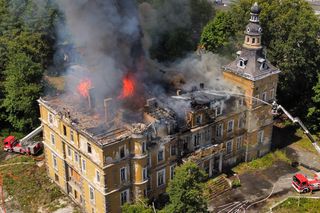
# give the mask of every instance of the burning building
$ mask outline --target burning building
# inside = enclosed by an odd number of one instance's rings
[[[191,159],[206,170],[210,177],[220,173],[227,167],[262,156],[270,150],[273,120],[269,103],[275,99],[279,70],[272,66],[263,54],[261,43],[261,28],[259,24],[259,8],[256,3],[251,9],[250,23],[246,27],[243,47],[234,61],[223,67],[222,73],[225,80],[237,86],[239,92],[235,95],[224,92],[212,91],[202,83],[188,91],[180,90],[173,96],[168,96],[165,103],[159,98],[143,98],[137,84],[140,80],[132,71],[123,76],[121,92],[114,93],[102,99],[94,95],[95,85],[90,78],[74,79],[78,83],[74,88],[75,93],[70,93],[60,96],[39,98],[41,119],[44,129],[44,150],[48,175],[77,203],[87,212],[120,212],[123,204],[141,197],[152,199],[165,192],[168,182],[173,178],[175,165]]]

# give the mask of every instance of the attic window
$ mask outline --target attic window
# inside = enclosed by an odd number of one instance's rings
[[[267,63],[266,65],[266,60],[263,58],[258,58],[257,60],[260,64],[260,70],[264,70],[268,68]]]
[[[238,65],[240,68],[245,68],[246,64],[247,66],[247,61],[249,61],[245,58],[240,58]]]

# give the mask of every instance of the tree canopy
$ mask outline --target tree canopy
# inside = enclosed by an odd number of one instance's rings
[[[42,77],[44,72],[52,62],[52,56],[54,52],[55,34],[54,26],[59,15],[58,10],[51,0],[45,0],[41,1],[33,0],[26,1],[16,0],[0,0],[0,90],[0,112],[1,128],[4,124],[8,124],[16,130],[27,131],[33,128],[39,123],[38,118],[38,107],[36,100],[40,97],[43,88]]]
[[[307,1],[293,0],[258,0],[259,5],[262,9],[260,16],[260,23],[263,29],[262,42],[267,49],[267,58],[282,71],[279,81],[278,88],[278,96],[279,102],[295,114],[299,116],[306,116],[308,107],[312,96],[312,88],[315,84],[317,80],[317,75],[320,65],[320,59],[319,55],[320,45],[319,41],[320,23],[313,10]],[[205,27],[201,37],[201,41],[210,51],[219,52],[219,48],[224,47],[234,41],[236,41],[235,46],[239,47],[243,41],[243,31],[250,17],[250,8],[256,0],[239,0],[232,5],[231,10],[222,15],[217,16]],[[242,35],[240,40],[239,37],[240,33]]]
[[[207,212],[207,202],[204,196],[203,190],[204,186],[204,181],[207,177],[205,171],[203,170],[194,163],[190,162],[186,162],[180,166],[175,168],[175,174],[173,180],[170,181],[167,190],[167,192],[170,198],[170,203],[165,207],[164,212],[178,213],[183,212],[187,213],[200,212]]]

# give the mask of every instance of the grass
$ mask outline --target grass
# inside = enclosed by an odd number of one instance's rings
[[[32,164],[25,164],[1,167],[0,174],[3,178],[4,189],[8,194],[12,196],[16,203],[12,208],[20,210],[24,212],[37,212],[40,206],[44,206],[51,203],[56,200],[63,197],[63,194],[60,190],[55,184],[51,183],[47,176],[44,165],[39,168],[31,157],[19,155],[15,157],[5,161],[0,164],[5,164],[21,162],[28,162]]]
[[[312,199],[304,198],[300,198],[300,201],[298,201],[298,198],[288,198],[287,200],[274,209],[273,208],[273,212],[280,213],[288,213],[286,212],[295,213],[305,212],[312,213],[318,213],[320,208],[320,200],[318,199]]]
[[[285,152],[280,150],[276,150],[275,152],[268,153],[268,154],[262,157],[246,163],[242,163],[237,166],[233,169],[233,171],[238,173],[239,174],[248,173],[246,172],[251,172],[259,170],[263,170],[268,168],[272,166],[275,162],[280,161],[291,163],[291,161],[287,156]]]
[[[16,132],[11,132],[7,129],[2,129],[0,132],[0,165],[23,162],[27,162],[28,164],[11,165],[0,167],[0,175],[3,179],[3,185],[4,189],[9,195],[13,197],[13,202],[7,203],[7,209],[16,209],[25,212],[37,212],[40,206],[44,206],[50,212],[62,207],[60,203],[56,203],[58,199],[64,196],[58,187],[50,181],[45,170],[45,165],[39,168],[36,164],[35,160],[31,157],[17,154],[9,159],[5,160],[5,153],[3,150],[3,145],[2,140],[9,135],[13,135],[18,138],[22,138],[23,134]]]
[[[301,139],[296,142],[295,145],[302,149],[305,149],[303,150],[307,151],[317,154],[317,152],[311,142],[309,138],[304,134],[303,130],[299,129],[298,129],[295,134],[297,136],[301,138]],[[318,138],[314,135],[313,136],[318,142]]]

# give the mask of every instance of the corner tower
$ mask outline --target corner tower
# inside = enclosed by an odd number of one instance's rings
[[[246,161],[259,157],[270,151],[271,146],[271,142],[273,122],[273,118],[270,112],[272,107],[265,102],[271,103],[275,99],[277,87],[279,70],[268,61],[261,43],[262,29],[259,23],[259,16],[261,9],[257,3],[254,3],[250,11],[251,16],[249,22],[246,27],[244,33],[244,41],[241,50],[237,52],[237,58],[229,64],[223,67],[223,75],[225,79],[231,82],[238,87],[239,91],[245,95],[245,103],[247,107],[246,116],[246,123],[247,133],[245,141],[247,146],[246,151]]]

